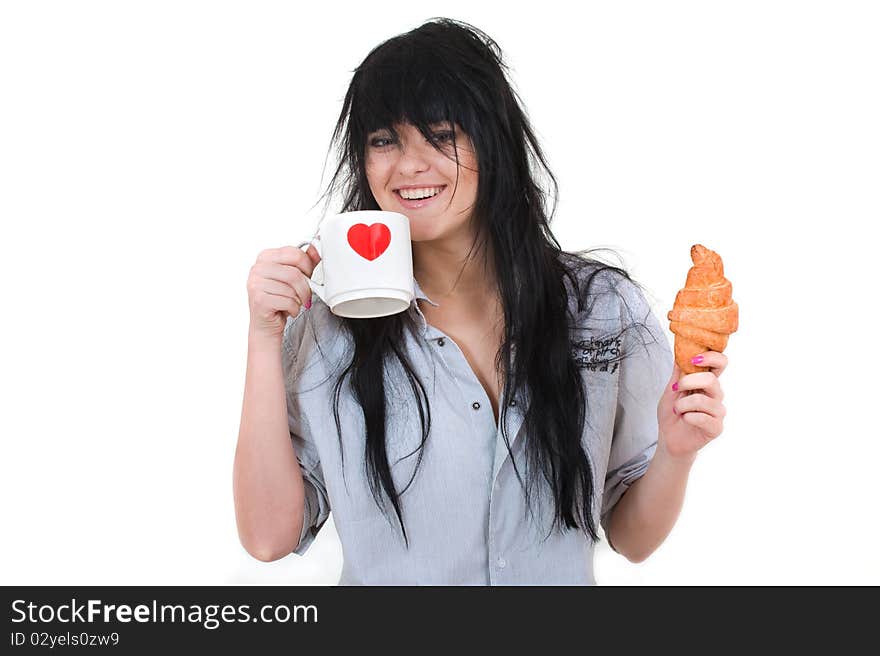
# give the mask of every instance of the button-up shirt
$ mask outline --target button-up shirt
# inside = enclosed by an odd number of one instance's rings
[[[594,584],[592,544],[581,529],[550,530],[554,510],[549,489],[536,485],[531,500],[537,511],[532,517],[501,432],[502,408],[507,405],[507,431],[520,474],[524,476],[527,439],[522,426],[529,395],[499,399],[499,420],[495,419],[490,399],[455,340],[426,321],[416,300],[440,307],[425,295],[413,277],[414,299],[408,309],[419,328],[416,335],[406,331],[402,346],[424,386],[430,402],[431,428],[417,473],[412,479],[422,435],[417,404],[403,369],[396,360],[386,366],[386,448],[396,489],[405,491],[399,498],[410,544],[408,550],[390,503],[384,515],[370,492],[364,456],[366,433],[362,411],[351,393],[346,376],[339,398],[341,446],[333,413],[333,386],[350,359],[353,343],[327,306],[314,294],[312,308],[288,319],[284,332],[282,355],[290,435],[303,477],[305,496],[303,529],[295,554],[304,555],[331,512],[344,551],[340,585],[537,585]],[[673,368],[670,344],[639,287],[616,276],[617,293],[612,290],[606,273],[598,274],[591,290],[592,312],[580,310],[569,288],[569,307],[572,314],[571,353],[581,373],[588,403],[582,441],[593,469],[594,485],[593,515],[607,533],[611,511],[628,487],[645,472],[658,444],[657,404]]]

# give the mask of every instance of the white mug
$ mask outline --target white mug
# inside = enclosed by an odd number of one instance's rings
[[[326,218],[316,237],[298,244],[299,249],[313,243],[322,258],[308,281],[311,288],[337,316],[353,318],[371,318],[396,314],[407,309],[414,298],[412,256],[409,218],[402,214],[378,210],[359,210],[339,214]]]

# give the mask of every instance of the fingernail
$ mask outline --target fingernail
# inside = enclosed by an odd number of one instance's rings
[[[691,359],[692,364],[700,364],[703,360],[704,359],[702,355],[695,357]]]
[[[677,415],[678,414],[677,409],[673,408],[674,412]]]
[[[307,310],[311,308],[312,302],[312,300],[310,299],[305,303],[305,307]]]
[[[672,385],[672,389],[673,391],[677,391],[678,389],[678,384],[677,382]]]

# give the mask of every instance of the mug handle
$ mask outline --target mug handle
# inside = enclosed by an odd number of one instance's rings
[[[322,284],[324,279],[323,273],[323,253],[321,252],[320,241],[320,236],[317,236],[311,239],[306,240],[298,244],[297,248],[302,248],[303,246],[314,245],[319,254],[322,258],[322,261],[317,264],[312,274],[313,278],[319,267],[321,268],[319,277],[322,282],[320,283],[316,282],[311,278],[307,277],[307,281],[313,292],[317,294],[322,301],[326,304],[325,289],[325,284]]]

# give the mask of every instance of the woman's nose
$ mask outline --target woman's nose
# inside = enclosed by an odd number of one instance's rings
[[[429,144],[419,145],[409,144],[401,149],[401,155],[398,161],[398,167],[403,174],[410,174],[430,169],[429,154],[425,149],[432,149]]]

